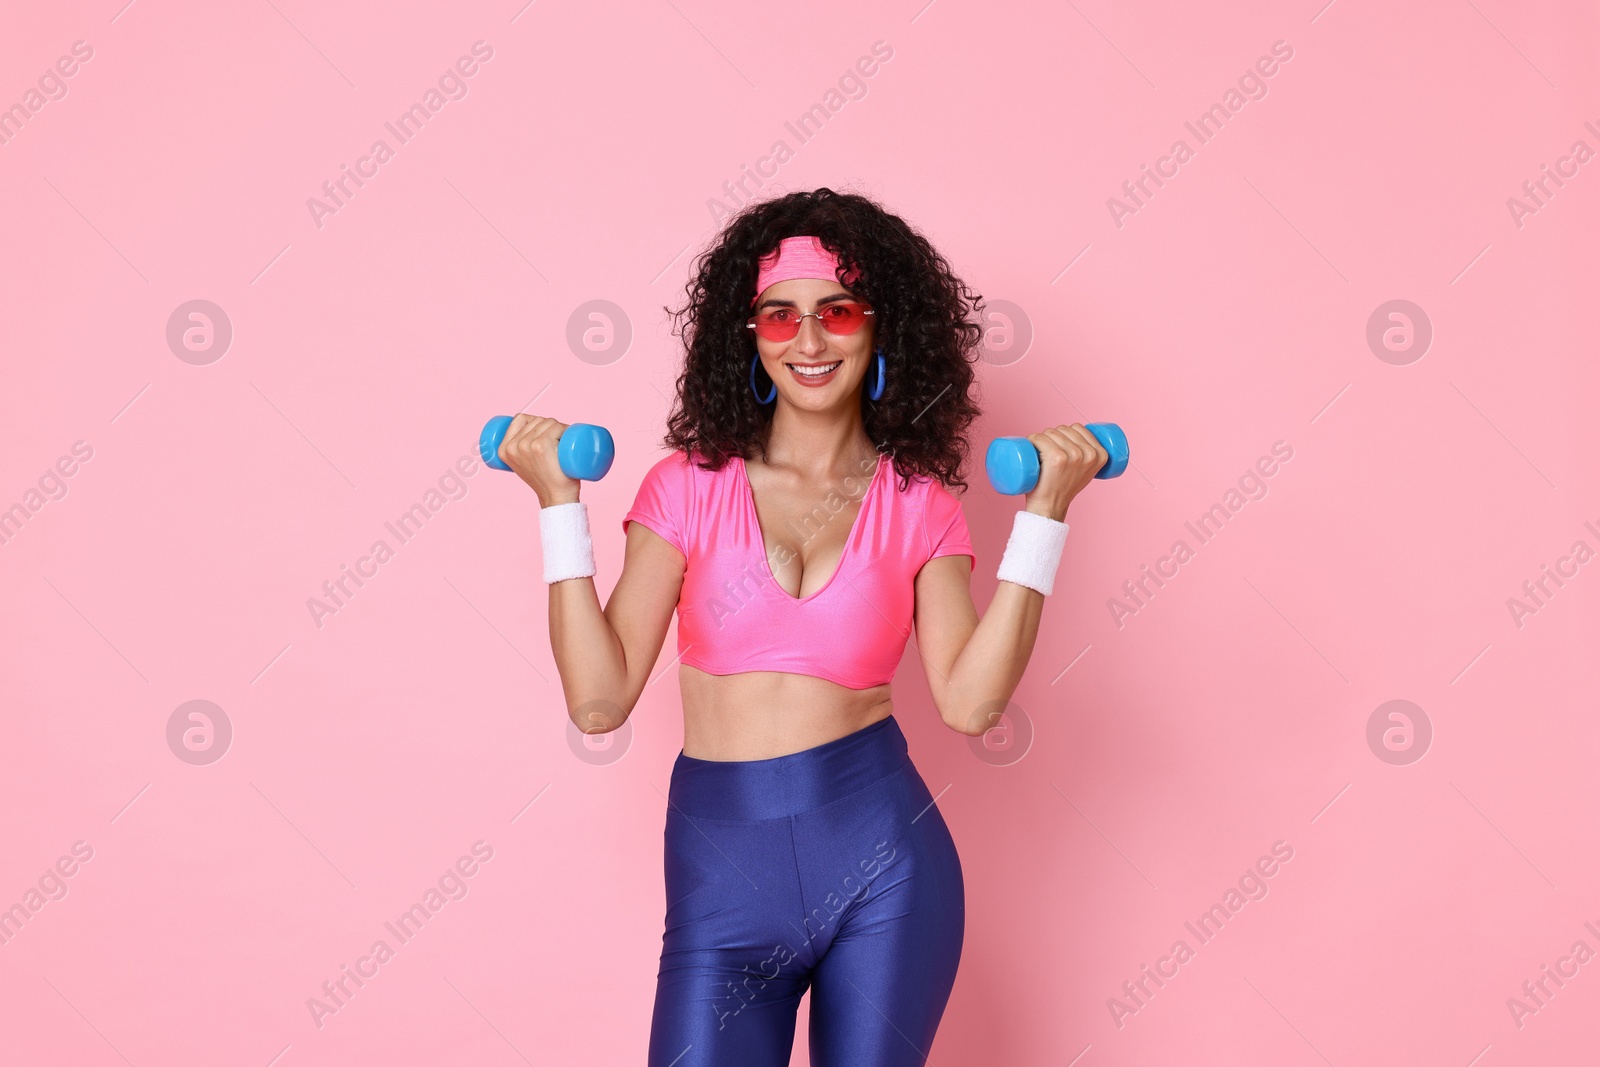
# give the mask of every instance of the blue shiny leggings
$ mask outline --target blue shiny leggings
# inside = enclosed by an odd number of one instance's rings
[[[809,1044],[812,1067],[923,1065],[955,980],[963,940],[965,908],[961,863],[946,824],[909,756],[905,737],[892,715],[844,737],[789,755],[753,761],[706,761],[679,754],[673,767],[665,832],[666,920],[648,1053],[648,1067],[788,1067],[800,1000],[811,989]]]

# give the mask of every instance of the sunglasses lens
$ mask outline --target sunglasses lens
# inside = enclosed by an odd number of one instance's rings
[[[776,308],[763,311],[752,320],[757,334],[762,338],[771,341],[785,341],[793,339],[798,334],[800,318],[792,309]]]
[[[865,320],[865,310],[862,305],[851,303],[839,303],[826,306],[820,313],[821,322],[829,332],[838,335],[847,335],[856,332]]]

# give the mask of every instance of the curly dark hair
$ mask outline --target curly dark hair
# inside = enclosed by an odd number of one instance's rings
[[[758,404],[748,382],[755,342],[746,326],[761,258],[790,236],[814,235],[840,259],[841,275],[856,267],[861,276],[847,288],[875,308],[875,338],[886,359],[886,384],[878,402],[862,398],[863,427],[880,452],[892,456],[905,490],[912,475],[935,476],[948,487],[967,488],[961,474],[968,454],[967,427],[981,412],[973,398],[983,304],[922,234],[866,196],[820,188],[751,204],[731,218],[711,246],[699,255],[683,309],[665,308],[685,342],[686,354],[664,443],[669,449],[705,455],[704,469],[721,470],[731,455],[763,457],[774,406]]]

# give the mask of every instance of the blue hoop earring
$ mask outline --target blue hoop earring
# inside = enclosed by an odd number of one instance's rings
[[[879,400],[883,393],[886,382],[886,368],[885,359],[882,353],[881,347],[875,349],[877,376],[876,381],[869,391],[868,396],[870,400],[875,401]]]
[[[775,382],[773,382],[769,394],[763,398],[756,386],[755,375],[756,369],[759,363],[759,354],[752,356],[750,371],[750,386],[758,402],[763,405],[770,403],[775,399],[777,391]]]

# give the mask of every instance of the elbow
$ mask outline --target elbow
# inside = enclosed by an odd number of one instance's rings
[[[568,709],[569,718],[579,731],[587,735],[607,734],[621,728],[631,712],[631,705],[626,709],[614,701],[603,697],[589,700]]]
[[[956,702],[940,709],[941,719],[947,727],[965,736],[974,737],[980,736],[998,721],[998,712],[992,716],[985,713],[983,705],[974,706],[963,702]]]
[[[986,731],[987,727],[977,730],[973,730],[968,723],[954,720],[949,717],[944,720],[946,726],[955,731],[969,737],[975,737],[980,736]]]
[[[979,737],[1002,723],[1002,717],[1009,705],[1009,700],[986,698],[967,700],[952,696],[940,709],[941,718],[947,727],[968,737]]]

